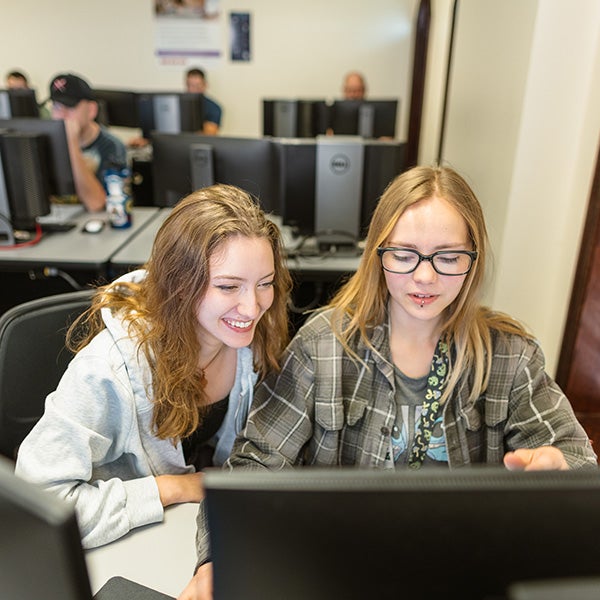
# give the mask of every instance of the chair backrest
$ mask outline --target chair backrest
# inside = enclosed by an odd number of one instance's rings
[[[90,305],[94,290],[90,289],[36,299],[13,307],[0,316],[0,453],[14,460],[19,445],[42,415],[46,396],[55,389],[72,356],[65,346],[65,336],[69,325]]]

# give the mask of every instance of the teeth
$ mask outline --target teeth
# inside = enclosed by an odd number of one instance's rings
[[[232,326],[241,329],[245,329],[249,328],[252,324],[252,321],[237,321],[226,319],[225,320],[226,322]]]

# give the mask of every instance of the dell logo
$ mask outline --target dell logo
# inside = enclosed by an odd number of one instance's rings
[[[345,173],[349,170],[350,166],[350,161],[347,155],[343,154],[335,154],[331,159],[330,164],[330,168],[333,173],[340,175]]]

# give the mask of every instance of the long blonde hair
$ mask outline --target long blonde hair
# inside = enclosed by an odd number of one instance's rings
[[[465,220],[473,249],[479,253],[457,297],[446,309],[442,317],[442,337],[453,345],[453,357],[450,374],[442,400],[446,399],[453,391],[463,373],[468,372],[473,376],[469,399],[474,400],[487,388],[492,358],[492,330],[532,337],[521,324],[509,316],[489,309],[480,304],[488,251],[488,238],[482,208],[470,186],[458,173],[448,167],[425,167],[419,166],[406,171],[394,179],[385,190],[372,217],[361,262],[355,274],[336,294],[328,306],[334,308],[332,319],[334,331],[347,352],[353,355],[349,342],[358,333],[369,346],[368,330],[386,320],[389,294],[376,248],[385,245],[399,218],[411,206],[434,195],[445,199],[458,211]]]
[[[272,248],[275,266],[273,303],[257,324],[252,345],[255,368],[261,380],[271,369],[278,370],[278,358],[289,340],[287,301],[292,283],[283,256],[283,249],[278,227],[267,218],[254,199],[241,189],[226,185],[214,185],[192,193],[177,204],[156,235],[150,258],[144,266],[147,271],[145,279],[139,283],[115,283],[99,288],[90,310],[74,323],[68,333],[68,344],[72,350],[79,351],[105,326],[99,310],[106,307],[128,322],[129,334],[138,341],[138,351],[143,351],[151,367],[154,402],[153,424],[157,437],[179,439],[191,434],[200,424],[205,396],[204,389],[205,383],[198,370],[200,343],[197,337],[196,311],[206,292],[209,282],[209,260],[228,238],[237,236],[266,239]]]

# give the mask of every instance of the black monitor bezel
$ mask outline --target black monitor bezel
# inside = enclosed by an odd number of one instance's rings
[[[368,597],[389,598],[402,596],[434,600],[442,597],[480,600],[484,597],[503,597],[508,586],[518,580],[600,576],[600,565],[593,550],[593,542],[600,534],[600,477],[597,469],[557,472],[511,472],[499,466],[480,465],[456,470],[433,468],[416,472],[407,470],[387,471],[350,468],[319,468],[289,469],[277,472],[261,470],[206,471],[204,480],[214,574],[214,598],[237,597],[240,587],[248,600],[267,596],[286,581],[286,599],[295,600],[308,597],[318,600],[340,597],[350,600]],[[249,555],[261,557],[260,565],[246,559]],[[362,575],[356,578],[357,563]]]
[[[266,138],[251,138],[220,136],[209,136],[190,133],[174,134],[170,133],[152,132],[151,137],[153,149],[153,164],[152,168],[155,205],[160,206],[173,206],[173,191],[180,199],[193,191],[190,161],[190,147],[195,144],[211,146],[214,174],[214,182],[234,185],[243,189],[258,199],[264,211],[279,213],[280,173],[278,152],[271,140]],[[247,162],[242,159],[248,157]]]

